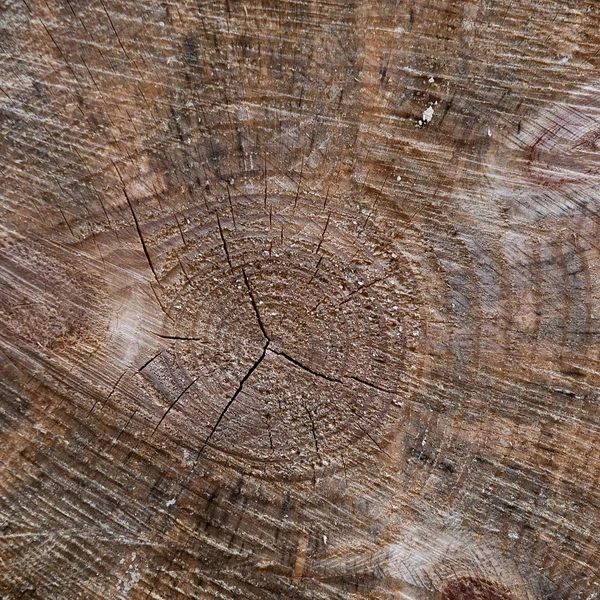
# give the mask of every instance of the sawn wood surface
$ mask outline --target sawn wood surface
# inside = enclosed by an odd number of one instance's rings
[[[6,599],[259,600],[591,600],[600,598],[600,5],[599,1],[470,0],[246,0],[0,0],[0,597]]]

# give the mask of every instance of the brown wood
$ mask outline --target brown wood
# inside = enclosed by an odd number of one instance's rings
[[[517,0],[311,1],[4,0],[0,9],[0,595],[6,599],[237,599],[590,600],[600,597],[599,227],[600,187],[600,3]]]

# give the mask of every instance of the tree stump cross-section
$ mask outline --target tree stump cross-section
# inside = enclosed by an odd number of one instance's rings
[[[347,0],[221,0],[208,2],[141,0],[2,0],[0,4],[0,599],[225,599],[592,600],[600,597],[600,397],[599,390],[600,3],[535,0]]]

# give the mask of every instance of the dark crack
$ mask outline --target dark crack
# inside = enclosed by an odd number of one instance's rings
[[[380,452],[391,458],[391,457],[381,446],[368,430],[363,427],[360,423],[360,421],[364,421],[364,418],[354,410],[351,407],[349,411],[353,413],[358,420],[356,424],[361,431],[362,431],[377,448]]]
[[[250,283],[245,271],[242,267],[242,272],[244,280],[251,302],[254,311],[257,319],[257,321],[263,335],[269,343],[271,339],[267,333],[261,318],[257,303],[254,297]]]
[[[130,416],[126,423],[120,431],[118,435],[113,441],[109,449],[109,454],[112,449],[118,442],[122,435],[128,427],[131,422],[135,416],[137,412],[137,409],[135,409]]]
[[[164,335],[156,333],[153,334],[162,339],[172,340],[189,341],[197,341],[205,343],[210,343],[205,338],[191,337],[186,336],[168,335]]]
[[[325,234],[327,230],[330,221],[331,213],[332,212],[329,212],[324,229],[323,231],[317,247],[315,251],[316,254],[318,254],[325,237]]]
[[[284,358],[296,366],[309,373],[314,376],[319,377],[331,382],[339,383],[343,383],[341,379],[331,377],[322,373],[315,371],[301,363],[286,353],[281,351],[270,349],[273,353]]]
[[[151,434],[150,439],[154,435],[159,427],[173,408],[175,405],[192,386],[198,379],[193,379],[182,391],[175,399],[171,404],[163,415]]]
[[[370,282],[366,284],[360,286],[355,290],[349,293],[346,298],[339,302],[339,307],[346,303],[350,301],[355,295],[383,280],[384,280],[386,276],[383,277],[377,278]]]
[[[237,231],[237,227],[233,207],[230,190],[230,186],[228,182],[226,187],[231,214],[233,226],[234,226],[234,230]]]
[[[114,169],[116,171],[122,186],[123,193],[131,212],[139,239],[142,246],[145,257],[152,273],[159,287],[162,287],[153,264],[144,238],[141,229],[139,222],[132,203],[126,188],[125,182],[121,174],[114,161],[112,161]]]
[[[140,372],[144,370],[150,364],[159,356],[162,354],[162,350],[161,350],[142,365],[138,370],[138,372]]]
[[[209,442],[215,433],[220,423],[231,406],[241,392],[245,383],[259,366],[265,357],[270,341],[271,340],[267,340],[260,357],[257,360],[250,368],[240,382],[236,390],[222,411],[200,449],[198,453],[198,459]]]
[[[382,392],[387,393],[393,395],[400,395],[396,392],[377,385],[366,380],[353,376],[348,376],[348,378],[353,380],[361,384]]]
[[[227,243],[225,239],[220,220],[218,213],[215,210],[215,215],[216,215],[219,232],[221,239],[224,251],[226,255],[227,261],[229,266],[233,271],[233,267],[228,248]]]
[[[310,285],[316,276],[323,258],[323,256],[321,255],[318,261],[314,271],[308,283]]]
[[[310,410],[305,406],[305,409],[308,415],[311,424],[311,428],[312,436],[314,441],[316,454],[320,457],[318,439],[316,434],[316,430],[315,423],[313,416]]]
[[[123,193],[132,214],[137,233],[147,262],[155,280],[160,289],[162,287],[160,281],[151,259],[147,245],[143,236],[139,222],[126,188],[125,182],[115,162],[111,160],[112,163],[121,183]],[[174,321],[163,305],[151,282],[149,282],[153,293],[163,313],[172,321]]]
[[[102,404],[103,409],[106,405],[106,404],[110,399],[123,378],[127,373],[129,369],[125,369],[125,370],[119,377],[116,382],[113,386],[110,392]],[[93,405],[88,413],[87,418],[93,412],[96,406],[100,401],[98,398]]]

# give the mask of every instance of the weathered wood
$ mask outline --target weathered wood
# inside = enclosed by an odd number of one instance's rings
[[[551,600],[600,597],[599,312],[598,208],[600,203],[600,6],[597,2],[413,0],[180,2],[97,0],[5,0],[0,5],[0,590],[2,598],[325,599]]]

